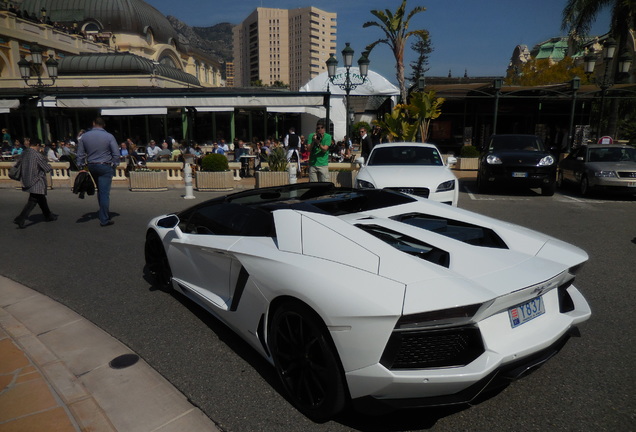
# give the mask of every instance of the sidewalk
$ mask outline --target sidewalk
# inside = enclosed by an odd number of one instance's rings
[[[103,432],[147,432],[218,431],[214,423],[195,407],[175,388],[157,372],[120,342],[66,307],[41,294],[0,275],[0,432],[75,432],[80,431]]]

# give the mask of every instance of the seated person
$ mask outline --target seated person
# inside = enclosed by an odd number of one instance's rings
[[[156,142],[153,140],[151,140],[146,150],[147,155],[147,161],[155,161],[157,157],[157,156],[161,149],[160,148],[156,146]]]
[[[155,160],[170,160],[172,157],[172,153],[169,149],[168,147],[168,143],[164,141],[162,144],[162,149],[158,152]]]

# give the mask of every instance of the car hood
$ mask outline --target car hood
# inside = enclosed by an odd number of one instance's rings
[[[623,161],[621,162],[595,162],[587,163],[586,167],[594,171],[631,171],[636,170],[636,162],[628,161]]]
[[[494,151],[490,153],[496,155],[502,160],[504,165],[538,165],[539,161],[550,154],[546,152],[526,151]]]
[[[450,180],[456,179],[455,175],[445,166],[365,166],[360,171],[357,178],[373,183],[376,188],[395,187],[426,187],[434,189],[441,183]]]

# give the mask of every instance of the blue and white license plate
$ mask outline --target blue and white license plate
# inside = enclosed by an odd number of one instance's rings
[[[538,297],[522,304],[511,308],[508,311],[512,329],[523,324],[545,313],[544,305],[542,297]]]
[[[512,177],[517,178],[524,178],[528,177],[528,173],[526,172],[512,172]]]

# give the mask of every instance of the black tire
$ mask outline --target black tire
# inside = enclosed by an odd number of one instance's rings
[[[589,182],[587,176],[583,175],[580,182],[579,187],[579,191],[582,196],[588,196],[590,193],[590,189]]]
[[[279,306],[271,316],[268,337],[269,345],[276,369],[289,399],[298,410],[311,420],[321,423],[331,419],[344,409],[348,398],[340,361],[326,327],[318,315],[304,304],[294,301],[287,301]]]
[[[555,193],[556,186],[555,182],[553,182],[545,186],[541,187],[541,192],[543,196],[553,196]]]
[[[158,234],[154,230],[149,230],[146,236],[146,240],[144,249],[145,255],[146,266],[153,280],[154,286],[157,288],[167,292],[172,289],[172,275],[170,265],[161,240]]]
[[[482,194],[486,193],[490,189],[490,185],[483,179],[483,176],[478,173],[477,178],[477,193]]]

